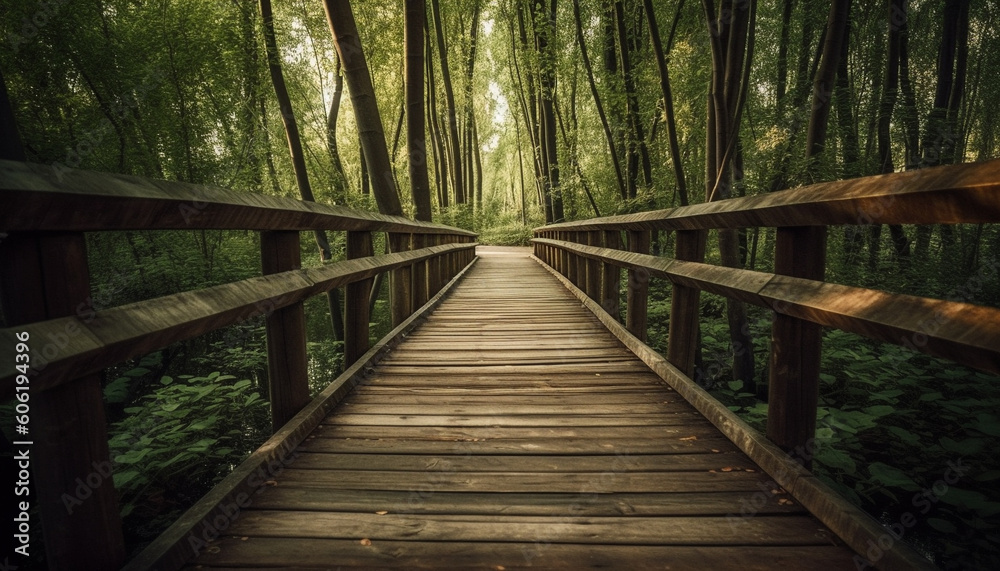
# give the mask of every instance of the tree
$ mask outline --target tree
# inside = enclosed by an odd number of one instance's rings
[[[380,212],[391,215],[402,215],[402,209],[386,145],[385,136],[370,74],[349,0],[324,0],[324,6],[337,51],[343,66],[358,129],[364,156],[374,196]]]
[[[756,2],[743,3],[723,2],[717,12],[712,0],[702,0],[710,36],[712,66],[706,137],[706,202],[729,198],[734,181],[733,158],[737,150],[740,124],[745,103],[753,52],[753,42]],[[733,361],[733,379],[742,381],[752,393],[755,386],[753,345],[749,329],[745,303],[728,298],[727,312]],[[719,230],[718,237],[722,265],[729,267],[740,267],[739,238],[736,230]]]
[[[424,0],[405,0],[405,33],[404,37],[406,56],[405,60],[406,122],[407,134],[408,164],[412,198],[415,208],[415,216],[417,220],[430,221],[432,217],[429,180],[427,166],[427,155],[424,116],[424,35],[426,16],[426,8]]]

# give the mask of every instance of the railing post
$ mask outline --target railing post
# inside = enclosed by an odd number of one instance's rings
[[[112,477],[106,421],[100,375],[92,374],[43,392],[30,392],[30,417],[26,432],[13,442],[14,453],[28,456],[44,535],[47,562],[50,569],[118,569],[124,563],[125,551],[117,498]],[[43,235],[11,233],[0,246],[0,284],[5,318],[10,326],[74,315],[85,321],[93,319],[84,233],[47,234]],[[64,335],[29,339],[25,341],[32,366],[39,367],[44,357],[53,358],[83,330],[79,327],[66,328]],[[85,485],[87,497],[76,491]]]
[[[303,302],[297,302],[287,307],[270,311],[266,316],[266,335],[270,400],[271,404],[272,429],[274,433],[296,414],[309,402],[308,376],[305,320]],[[299,231],[272,231],[260,233],[263,274],[268,275],[301,268]]]
[[[595,301],[600,301],[601,291],[600,260],[587,258],[587,266],[586,291],[588,296]],[[595,247],[601,247],[602,243],[600,231],[590,231],[586,233],[588,236],[588,245]]]
[[[808,443],[815,433],[818,399],[822,333],[820,325],[781,314],[776,311],[774,316],[769,369],[767,436],[785,451],[794,451],[809,464]],[[775,273],[813,280],[823,280],[825,271],[826,226],[777,228],[775,252]]]
[[[566,277],[575,285],[579,286],[578,277],[578,257],[575,253],[569,252],[567,253],[568,259]],[[567,241],[574,244],[578,243],[577,232],[571,231],[567,233]]]
[[[429,299],[427,277],[427,262],[426,260],[415,263],[412,267],[412,309],[415,311],[424,305]],[[414,250],[418,250],[424,248],[426,244],[426,235],[417,233],[412,235],[412,245]]]
[[[667,360],[688,377],[693,379],[696,352],[698,343],[700,296],[700,289],[673,284],[671,298],[671,308],[668,337]],[[701,230],[683,230],[676,233],[674,259],[684,261],[703,262],[705,253],[707,234]]]
[[[413,311],[411,295],[411,282],[412,272],[410,266],[405,266],[391,271],[390,276],[390,308],[392,327],[394,328],[407,319]],[[410,251],[411,235],[404,233],[388,233],[390,251],[394,253]]]
[[[601,304],[605,311],[612,315],[616,320],[620,320],[620,267],[607,262],[602,262]],[[604,231],[604,247],[608,249],[620,249],[621,245],[621,239],[620,230]]]
[[[370,278],[347,284],[345,298],[345,346],[344,353],[345,367],[349,367],[368,351],[369,345],[369,321],[369,296],[373,283],[373,279]],[[373,250],[371,233],[366,231],[348,231],[346,239],[346,259],[353,259],[373,256]]]
[[[627,306],[626,327],[634,335],[644,343],[647,338],[647,314],[649,273],[643,269],[629,270],[628,275]],[[651,241],[650,231],[629,231],[629,251],[648,255]]]
[[[569,276],[569,265],[570,256],[569,252],[562,248],[559,248],[559,261],[560,265],[559,270],[560,274],[568,278]],[[559,241],[567,241],[569,232],[561,231],[557,233]]]
[[[429,294],[432,296],[439,292],[442,286],[441,280],[443,271],[442,269],[443,263],[442,256],[437,255],[429,259]],[[439,233],[429,237],[431,244],[429,245],[437,246],[443,243],[442,237]]]

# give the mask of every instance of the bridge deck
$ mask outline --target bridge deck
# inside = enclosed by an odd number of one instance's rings
[[[625,568],[694,569],[853,568],[852,552],[707,421],[604,328],[599,321],[526,252],[480,250],[481,258],[456,290],[403,343],[393,350],[301,445],[296,458],[192,565],[201,568],[291,567],[476,567],[487,568],[608,566]]]

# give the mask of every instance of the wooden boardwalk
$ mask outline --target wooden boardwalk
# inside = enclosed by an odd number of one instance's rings
[[[312,567],[323,568],[381,567],[428,568],[461,567],[495,569],[601,566],[628,569],[854,569],[853,553],[613,336],[578,300],[523,250],[480,249],[481,258],[449,297],[368,375],[300,446],[296,458],[190,566],[194,568]]]

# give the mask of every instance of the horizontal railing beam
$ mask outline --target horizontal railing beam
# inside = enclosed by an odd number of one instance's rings
[[[442,234],[476,236],[473,232],[442,225],[281,197],[261,195],[195,184],[81,170],[48,165],[0,160],[0,231],[61,231],[182,230],[200,229],[365,231]]]
[[[663,258],[655,256],[588,246],[550,239],[535,239],[534,242],[614,264],[630,270],[644,269],[652,275],[669,279],[675,283],[772,309],[778,313],[890,343],[906,346],[914,350],[941,357],[988,372],[1000,374],[1000,309],[873,290],[773,274]]]
[[[7,350],[16,346],[15,332],[27,331],[35,342],[33,364],[44,358],[44,364],[31,379],[32,392],[39,392],[61,385],[83,375],[238,322],[275,311],[336,287],[374,277],[379,273],[426,260],[475,248],[476,243],[453,243],[410,251],[336,262],[321,267],[283,272],[193,291],[171,295],[96,312],[85,310],[73,316],[0,329],[0,341]],[[11,397],[15,391],[15,360],[11,358],[0,361],[0,401]]]
[[[549,225],[535,230],[589,231],[596,230],[702,230],[724,228],[891,224],[940,224],[1000,222],[1000,158],[985,162],[953,165],[823,183],[749,197],[742,197],[663,210],[613,216]]]

